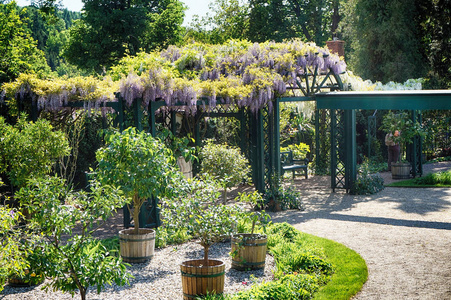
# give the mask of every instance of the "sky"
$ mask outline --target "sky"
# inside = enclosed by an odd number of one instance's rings
[[[208,11],[208,6],[211,0],[180,0],[188,6],[188,10],[185,13],[185,20],[183,25],[188,25],[191,20],[193,15],[196,14],[200,16],[204,16]],[[81,0],[62,0],[62,5],[71,11],[81,11],[83,4]],[[16,3],[20,6],[26,6],[31,4],[31,0],[16,0]]]

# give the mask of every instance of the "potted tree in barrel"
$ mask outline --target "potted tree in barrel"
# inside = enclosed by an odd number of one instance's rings
[[[242,220],[251,223],[251,233],[237,233],[232,235],[231,248],[232,264],[232,268],[242,271],[264,269],[267,249],[267,237],[265,234],[255,233],[255,226],[260,225],[264,226],[269,222],[270,216],[263,211],[258,211],[244,212]],[[236,200],[246,203],[251,206],[252,211],[264,202],[264,201],[261,195],[256,191],[252,193],[240,193]]]
[[[214,144],[212,140],[209,140],[202,148],[200,151],[199,157],[201,161],[201,172],[206,173],[213,177],[216,180],[221,183],[223,202],[225,204],[227,200],[227,193],[228,189],[248,180],[250,169],[249,162],[240,152],[239,148],[228,146],[229,145]]]
[[[176,167],[172,152],[157,139],[153,138],[149,133],[137,132],[135,128],[130,127],[121,133],[116,132],[106,137],[107,145],[97,151],[96,156],[98,163],[97,174],[100,181],[120,188],[128,200],[127,206],[134,221],[134,228],[121,230],[119,234],[121,255],[124,261],[134,263],[144,262],[152,258],[155,245],[155,230],[147,228],[140,228],[139,217],[142,206],[150,197],[171,197],[175,189],[176,181],[181,181],[183,177]]]
[[[425,134],[419,122],[414,122],[409,118],[408,113],[404,112],[396,114],[391,111],[385,115],[382,121],[381,129],[387,133],[385,140],[388,147],[389,155],[388,160],[389,169],[391,169],[393,179],[406,179],[410,178],[411,164],[409,161],[401,159],[405,151],[408,144],[411,144],[416,136],[423,137]],[[393,147],[397,147],[396,154],[391,153]]]
[[[185,196],[176,200],[172,199],[167,201],[165,211],[173,216],[164,216],[172,219],[177,222],[177,226],[187,228],[190,233],[199,239],[201,245],[204,249],[204,259],[183,261],[180,266],[181,270],[183,291],[184,299],[188,300],[208,294],[222,294],[224,289],[225,267],[224,261],[209,259],[209,249],[213,244],[230,236],[238,214],[238,209],[234,206],[229,206],[218,203],[220,195],[218,183],[210,179],[205,178],[201,179],[197,178],[189,179],[189,184],[187,188]]]

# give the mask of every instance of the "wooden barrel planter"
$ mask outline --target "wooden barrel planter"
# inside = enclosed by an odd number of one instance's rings
[[[208,260],[206,265],[204,260],[191,260],[183,262],[180,266],[182,278],[183,296],[183,300],[190,300],[198,298],[196,297],[207,295],[207,293],[212,294],[222,294],[224,290],[225,270],[225,266],[224,262],[217,260]]]
[[[155,230],[149,229],[139,228],[139,234],[133,234],[134,229],[124,229],[119,232],[120,248],[120,253],[122,258],[124,262],[133,263],[141,263],[146,262],[152,258],[154,254],[155,244]]]
[[[237,234],[232,236],[231,246],[232,260],[232,268],[238,270],[242,271],[251,270],[264,269],[267,249],[267,239],[266,235],[256,234]]]
[[[393,163],[391,164],[392,178],[395,179],[409,179],[410,177],[411,166],[410,163]]]
[[[25,277],[22,277],[14,275],[9,277],[8,280],[8,284],[13,287],[28,287],[38,285],[44,282],[45,277],[41,274],[35,274],[31,275],[29,270],[25,270]]]

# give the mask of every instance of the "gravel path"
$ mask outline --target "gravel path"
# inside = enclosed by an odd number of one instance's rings
[[[298,178],[293,184],[301,191],[306,210],[302,211],[286,211],[273,215],[273,221],[280,222],[287,221],[302,231],[337,241],[357,251],[365,260],[369,269],[369,277],[361,292],[353,299],[391,299],[451,300],[451,189],[443,188],[408,189],[404,188],[387,188],[378,194],[370,196],[352,196],[340,191],[332,194],[328,177],[312,177],[307,180]],[[201,247],[193,242],[179,246],[156,250],[156,256],[147,264],[134,265],[129,269],[135,277],[129,287],[113,287],[99,295],[92,293],[88,294],[88,299],[181,299],[181,283],[179,265],[183,260],[202,257]],[[242,284],[249,281],[251,273],[236,272],[230,269],[230,243],[214,245],[210,257],[222,259],[226,262],[226,293],[249,287]],[[1,295],[0,299],[73,299],[70,295],[57,292],[46,293],[39,288],[12,288],[7,286]],[[122,228],[122,215],[118,214],[100,233],[104,237],[117,234],[118,230]],[[271,269],[275,266],[272,257],[267,256],[265,272],[253,272],[259,281],[271,279]],[[451,162],[424,166],[425,173],[451,168]],[[382,173],[386,183],[391,181],[389,173]]]
[[[378,194],[370,196],[356,196],[348,195],[343,192],[332,193],[326,187],[329,178],[312,179],[311,188],[307,188],[308,184],[304,182],[302,192],[306,210],[301,212],[293,211],[279,213],[273,217],[273,221],[286,221],[292,224],[299,230],[339,242],[356,251],[365,259],[369,270],[369,277],[361,292],[353,299],[394,299],[451,300],[451,188],[387,188]],[[451,165],[450,162],[432,165],[425,165],[425,173],[448,169]],[[383,177],[390,181],[389,174],[385,173]]]

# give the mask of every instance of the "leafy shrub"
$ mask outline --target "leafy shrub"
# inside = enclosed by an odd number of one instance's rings
[[[52,125],[47,120],[39,119],[36,123],[32,122],[27,122],[27,118],[24,113],[18,120],[17,124],[14,126],[7,124],[4,119],[0,117],[0,155],[0,172],[6,173],[11,184],[15,187],[19,188],[25,185],[28,179],[33,178],[40,177],[51,173],[52,169],[59,157],[69,154],[69,147],[68,142],[64,135],[61,131],[54,131]]]
[[[451,171],[446,171],[444,172],[432,173],[425,175],[427,176],[419,177],[414,179],[414,182],[419,185],[451,185]]]
[[[156,229],[156,235],[155,248],[162,248],[168,246],[166,245],[181,244],[188,241],[193,237],[188,232],[187,228],[180,227],[176,228],[160,227]]]
[[[22,215],[17,211],[13,209],[9,209],[3,206],[0,206],[0,250],[2,254],[0,256],[0,292],[3,290],[3,286],[10,273],[14,272],[22,276],[27,266],[27,263],[24,257],[27,253],[26,249],[22,252],[20,240],[25,236],[18,231],[13,229],[17,227]],[[0,179],[0,186],[2,183]]]
[[[291,144],[286,147],[282,147],[281,146],[280,151],[289,151],[291,150],[293,154],[293,159],[304,159],[310,151],[310,146],[304,143],[300,143],[298,144]]]
[[[333,270],[332,266],[322,258],[301,247],[296,243],[291,243],[281,243],[272,248],[271,251],[275,258],[277,263],[277,270],[275,274],[276,277],[280,277],[284,274],[287,274],[295,272],[304,273],[313,273],[321,275],[331,275]]]
[[[253,286],[249,290],[240,292],[233,296],[232,299],[241,300],[255,299],[256,300],[278,299],[291,300],[296,300],[311,299],[313,293],[319,289],[318,279],[314,276],[303,274],[290,274],[279,280],[272,281]]]
[[[199,155],[201,162],[201,173],[207,173],[219,182],[220,182],[224,190],[224,201],[226,198],[227,189],[235,186],[238,184],[249,180],[250,168],[248,160],[241,154],[239,148],[222,145],[214,144],[212,140],[208,140],[206,144],[202,148]]]
[[[267,228],[267,233],[269,236],[274,235],[279,235],[281,236],[286,240],[290,242],[294,241],[295,238],[299,235],[299,231],[298,231],[292,226],[285,222],[283,223],[276,223],[270,224],[272,225]]]
[[[300,193],[290,186],[287,187],[281,184],[281,179],[274,175],[271,179],[271,186],[264,196],[267,204],[270,209],[276,210],[275,207],[276,204],[279,204],[282,210],[293,209],[302,209],[302,204],[300,196]]]
[[[350,193],[354,195],[369,195],[374,194],[384,189],[384,180],[380,175],[376,174],[370,174],[368,167],[368,165],[362,165],[360,172],[355,182],[353,187],[351,187]]]
[[[384,160],[383,162],[382,159],[371,159],[365,158],[365,159],[362,164],[358,166],[359,171],[360,170],[364,170],[362,169],[367,168],[370,174],[376,173],[386,171],[387,167],[387,162]]]
[[[267,230],[267,243],[268,249],[270,249],[278,244],[283,243],[285,240],[283,235],[279,233],[274,233],[269,234]]]

